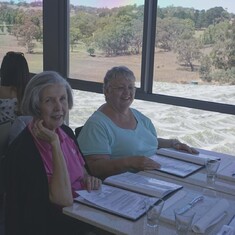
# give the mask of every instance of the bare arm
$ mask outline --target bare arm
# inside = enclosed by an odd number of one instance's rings
[[[137,170],[138,171],[145,170],[149,170],[156,169],[160,168],[160,165],[156,162],[149,158],[144,156],[139,156],[123,157],[116,159],[110,159],[110,155],[88,155],[87,157],[86,155],[87,163],[91,172],[94,176],[99,177],[103,179],[109,176],[125,172],[131,169]]]
[[[61,149],[59,140],[57,135],[57,140],[56,140],[51,143],[52,147],[53,165],[53,175],[51,181],[49,185],[50,200],[54,203],[63,206],[67,206],[72,205],[73,201],[73,199],[71,185],[66,163]]]
[[[177,150],[179,150],[186,151],[186,152],[194,154],[198,154],[198,151],[195,149],[185,144],[180,142],[179,140],[175,139],[168,139],[158,138],[158,148],[173,148]]]
[[[72,205],[73,201],[72,191],[71,188],[71,184],[67,168],[63,154],[60,144],[58,136],[56,133],[42,126],[42,121],[37,121],[34,126],[33,131],[36,137],[44,140],[51,144],[52,149],[53,167],[53,175],[51,179],[51,181],[49,185],[49,195],[51,202],[61,206],[67,206]]]

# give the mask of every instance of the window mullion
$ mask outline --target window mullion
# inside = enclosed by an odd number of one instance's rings
[[[154,57],[155,51],[155,46],[156,24],[156,20],[157,4],[157,0],[146,0],[145,2],[144,19],[143,42],[142,59],[141,80],[141,90],[145,92],[146,93],[152,93],[153,79]]]

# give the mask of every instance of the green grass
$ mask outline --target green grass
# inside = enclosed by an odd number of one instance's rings
[[[35,54],[28,54],[26,48],[18,45],[18,42],[14,36],[10,35],[0,35],[0,63],[1,63],[3,58],[8,51],[12,51],[23,52],[28,63],[30,72],[41,72],[43,67],[43,61],[42,63],[43,58],[42,49],[42,43],[40,42],[36,42]]]

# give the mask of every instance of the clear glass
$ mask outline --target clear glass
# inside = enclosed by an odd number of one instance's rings
[[[190,1],[186,0],[180,1],[172,1],[158,0],[158,9],[156,35],[155,60],[154,71],[154,80],[156,83],[155,93],[215,102],[230,104],[234,105],[235,101],[234,91],[235,93],[235,74],[233,58],[229,56],[231,52],[235,50],[234,38],[235,24],[231,24],[231,20],[235,12],[235,4],[230,0],[221,0],[215,1],[211,0],[203,1]],[[163,91],[159,88],[166,87]]]
[[[143,22],[144,0],[137,0],[97,1],[98,0],[85,1],[71,0],[70,15],[70,72],[69,77],[89,81],[103,82],[104,75],[111,67],[115,66],[124,65],[130,68],[134,73],[138,81],[140,80],[141,68],[141,61],[143,30]]]
[[[206,171],[206,186],[202,191],[203,195],[212,197],[216,198],[217,196],[216,187],[215,183],[216,184],[217,171],[218,171],[220,164],[220,160],[214,159],[206,159],[205,165]]]
[[[174,212],[175,218],[176,234],[177,235],[187,235],[191,227],[193,221],[194,215],[195,217],[195,212],[189,212],[185,214],[178,214],[179,209],[175,209]]]
[[[195,147],[198,148],[234,155],[235,151],[235,145],[233,144],[235,141],[235,116],[193,109],[174,106],[139,100],[135,99],[131,107],[135,108],[150,118],[157,131],[158,136],[162,138],[176,138],[183,142]],[[96,93],[74,90],[74,106],[70,112],[69,118],[70,126],[74,129],[79,126],[81,127],[94,111],[105,102],[104,95]]]
[[[83,125],[84,125],[86,121],[98,108],[100,106],[105,102],[103,94],[87,92],[83,91],[75,90],[73,90],[74,100],[74,105],[72,109],[70,110],[69,115],[69,125],[74,131],[76,127],[79,127]]]
[[[113,36],[112,32],[118,30],[119,24],[112,25],[113,31],[108,27],[110,26],[106,20],[110,13],[115,11],[118,12],[120,22],[124,24],[142,11],[143,13],[144,0],[137,1],[107,1],[102,5],[103,1],[92,0],[88,2],[75,0],[71,0],[70,21],[70,40],[70,72],[69,77],[82,80],[103,82],[103,78],[107,70],[116,65],[125,65],[131,68],[139,81],[140,77],[141,61],[141,46],[138,54],[122,55],[117,54],[113,57],[113,52],[103,51],[97,47],[97,43],[102,43],[94,38],[102,34],[101,40],[108,34],[103,32],[109,32],[107,39]],[[135,100],[132,106],[147,115],[152,121],[157,130],[158,136],[164,138],[177,138],[183,142],[195,147],[234,155],[235,149],[234,143],[235,141],[235,116],[199,110],[143,101]],[[177,62],[177,54],[174,50],[170,51],[164,50],[157,45],[156,47],[154,72],[153,93],[210,101],[221,103],[231,104],[235,104],[235,86],[233,85],[202,81],[199,75],[199,66],[197,61],[194,67],[195,71],[191,72],[189,67]],[[75,96],[78,101],[70,113],[70,124],[73,128],[84,124],[87,118],[104,102],[103,95],[94,93],[84,92],[78,91],[80,97]],[[178,10],[176,15],[174,7],[178,7],[174,1],[170,2],[169,1],[159,0],[158,5],[157,34],[155,39],[159,40],[159,33],[163,34],[163,31],[159,31],[159,27],[163,22],[159,18],[163,19],[163,11],[167,11],[175,17],[187,17],[188,15],[181,12],[192,13],[191,8],[208,11],[207,10],[216,6],[212,0],[205,1],[199,6],[192,4],[197,4],[197,1],[190,1],[184,0]],[[229,12],[235,12],[233,3],[229,0],[215,2]],[[143,15],[139,14],[138,19],[139,36],[142,37]],[[205,28],[194,30],[199,38],[205,30]],[[187,30],[189,30],[192,25],[188,23]],[[136,86],[140,88],[140,83],[137,82]],[[203,54],[208,48],[203,48]],[[98,21],[98,25],[93,23]],[[90,10],[85,14],[83,12]],[[82,99],[86,102],[84,105]]]
[[[8,51],[23,52],[28,63],[30,72],[34,73],[41,72],[43,68],[43,38],[42,11],[42,7],[43,1],[37,1],[33,0],[25,1],[0,1],[0,6],[2,10],[0,12],[0,65],[4,56]]]
[[[145,234],[148,235],[154,235],[158,234],[159,221],[160,215],[164,205],[164,200],[160,199],[159,200],[156,204],[152,204],[152,201],[150,197],[149,199],[145,200],[146,214],[146,227]]]
[[[206,162],[205,166],[206,166],[207,182],[207,184],[214,188],[216,177],[217,172],[219,168],[220,162],[220,160],[215,159],[211,160],[213,159],[208,159]]]

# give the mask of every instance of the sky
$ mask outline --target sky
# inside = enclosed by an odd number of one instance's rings
[[[161,7],[165,7],[171,5],[177,6],[192,7],[196,9],[200,10],[204,9],[207,10],[213,7],[220,6],[221,6],[229,12],[231,13],[235,13],[235,1],[233,0],[159,0],[157,4]]]
[[[200,10],[204,9],[207,10],[213,7],[220,6],[221,6],[229,12],[231,13],[235,13],[235,0],[158,0],[158,5],[161,7],[171,6],[172,5],[176,7],[176,6],[180,6],[192,8]],[[71,4],[76,5],[84,5],[94,7],[105,7],[109,8],[122,6],[125,5],[134,5],[132,4],[142,5],[144,4],[144,0],[70,0]],[[34,2],[34,0],[26,0],[26,2]],[[19,0],[14,0],[15,2],[19,2]],[[9,1],[11,0],[6,0]]]
[[[213,7],[220,6],[221,6],[229,12],[231,13],[235,13],[235,0],[158,0],[158,5],[161,7],[171,6],[171,5],[175,6],[192,7],[196,9],[200,10],[204,9],[207,10]],[[110,8],[116,6],[126,5],[131,4],[132,6],[135,2],[138,5],[143,5],[144,1],[145,0],[84,0],[70,0],[71,3],[75,5],[84,5],[84,1],[88,6],[99,7],[106,7]]]

